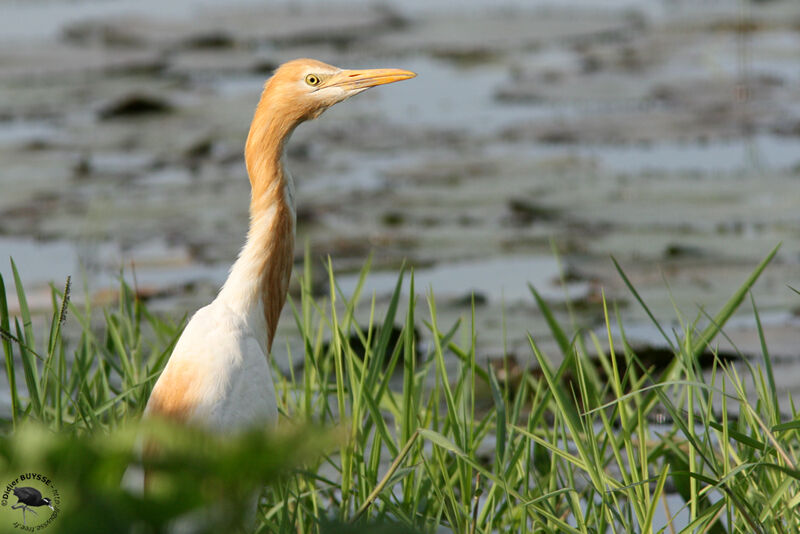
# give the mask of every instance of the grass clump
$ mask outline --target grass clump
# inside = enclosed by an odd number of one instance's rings
[[[530,338],[531,352],[540,369],[512,383],[499,380],[493,368],[477,364],[474,321],[440,325],[433,293],[418,304],[413,277],[400,276],[385,313],[377,315],[374,297],[364,306],[360,299],[368,263],[352,296],[340,293],[330,264],[328,299],[315,300],[309,263],[301,274],[301,297],[291,305],[303,348],[304,370],[283,375],[275,364],[276,387],[286,430],[223,439],[184,429],[143,429],[134,425],[182,327],[152,314],[123,282],[117,308],[105,311],[103,323],[93,327],[91,308],[76,309],[60,290],[53,289],[53,314],[47,343],[35,339],[19,275],[14,270],[21,315],[11,319],[0,284],[0,322],[12,408],[0,441],[0,476],[36,466],[64,487],[62,528],[89,533],[87,506],[99,498],[105,514],[115,517],[114,532],[160,532],[175,518],[191,512],[203,516],[201,531],[215,532],[232,527],[260,532],[456,532],[460,533],[521,532],[583,533],[628,532],[800,532],[798,464],[800,422],[793,404],[781,405],[755,303],[752,312],[762,334],[763,361],[728,362],[714,356],[710,370],[700,369],[699,355],[716,352],[712,344],[774,255],[774,249],[715,316],[701,317],[671,335],[660,327],[621,269],[621,275],[675,353],[665,370],[645,366],[625,338],[624,327],[614,339],[610,326],[619,314],[604,300],[607,333],[572,332],[559,323],[545,301],[530,288],[561,352],[558,365]],[[141,432],[153,432],[172,452],[156,467],[166,490],[142,498],[119,486],[123,469],[136,461],[135,442]],[[260,506],[254,519],[243,504],[256,488],[261,488]],[[62,316],[79,325],[76,339],[64,340]],[[356,310],[369,311],[367,328],[356,322]],[[420,350],[416,328],[422,328],[427,348]],[[33,447],[32,431],[44,445]]]

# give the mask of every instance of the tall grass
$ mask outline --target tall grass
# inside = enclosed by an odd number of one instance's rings
[[[53,314],[46,336],[36,339],[19,274],[13,269],[21,314],[10,318],[0,279],[0,320],[12,412],[0,441],[0,476],[36,468],[46,470],[65,489],[60,529],[77,532],[158,532],[177,516],[204,509],[203,532],[245,525],[247,493],[263,485],[255,532],[359,532],[399,531],[479,533],[498,532],[800,532],[798,461],[800,424],[793,403],[781,404],[756,306],[751,302],[763,349],[763,361],[726,362],[717,357],[713,343],[778,249],[763,261],[715,316],[701,316],[669,334],[659,325],[618,264],[620,274],[675,354],[665,369],[649,368],[628,343],[623,326],[615,338],[610,325],[621,323],[613,303],[603,302],[607,328],[604,335],[565,328],[533,287],[532,297],[547,321],[561,355],[546,355],[531,337],[530,350],[539,371],[524,371],[518,381],[499,380],[493,368],[477,364],[474,315],[455,324],[440,324],[433,292],[418,304],[412,276],[401,272],[385,313],[378,314],[374,297],[365,301],[361,294],[370,266],[366,265],[353,295],[343,295],[328,264],[329,297],[315,300],[310,263],[302,270],[300,298],[290,302],[303,347],[303,371],[284,373],[273,363],[284,432],[259,432],[238,438],[207,436],[196,430],[142,428],[134,425],[183,325],[154,315],[123,282],[117,306],[104,312],[102,324],[93,325],[91,305],[76,308],[59,288],[53,288]],[[136,435],[144,431],[161,440],[170,453],[154,467],[168,483],[164,492],[141,497],[119,487],[119,476],[132,461]],[[115,517],[114,530],[92,528],[92,502],[102,502],[104,516]],[[713,354],[711,368],[700,368],[700,355]],[[426,349],[419,346],[416,328],[423,326]],[[364,326],[356,321],[357,310],[371,318]]]

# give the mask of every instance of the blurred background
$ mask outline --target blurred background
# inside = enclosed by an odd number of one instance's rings
[[[327,291],[322,261],[330,254],[343,291],[348,295],[370,253],[374,263],[365,289],[384,308],[403,260],[415,268],[418,292],[434,290],[441,325],[470,316],[471,293],[475,295],[478,356],[483,359],[512,354],[525,364],[532,357],[526,338],[528,331],[547,347],[547,329],[528,288],[530,282],[562,314],[579,326],[602,331],[601,289],[618,305],[629,337],[646,347],[664,344],[613,268],[613,254],[660,321],[679,328],[676,309],[691,322],[703,308],[713,315],[777,243],[783,247],[754,290],[781,388],[800,391],[800,297],[787,286],[800,287],[800,7],[796,0],[594,0],[277,2],[176,0],[0,0],[0,273],[12,287],[9,255],[17,262],[33,309],[50,312],[49,282],[59,286],[72,274],[75,301],[111,302],[121,271],[154,309],[177,318],[212,300],[244,240],[250,191],[241,152],[264,80],[281,61],[308,56],[346,68],[399,67],[418,72],[417,79],[364,93],[298,129],[288,147],[288,162],[297,186],[298,219],[296,265],[301,267],[307,241],[322,295]],[[727,329],[730,339],[744,355],[761,353],[751,310],[747,304]],[[302,354],[288,306],[280,326],[273,356],[287,368],[287,345],[296,359]]]

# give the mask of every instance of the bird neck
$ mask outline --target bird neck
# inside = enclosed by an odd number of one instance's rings
[[[257,108],[246,143],[245,160],[251,184],[250,223],[246,242],[219,296],[233,311],[244,317],[266,352],[270,351],[280,313],[285,301],[292,269],[296,218],[293,181],[284,164],[284,146],[296,125],[270,103],[266,90]]]

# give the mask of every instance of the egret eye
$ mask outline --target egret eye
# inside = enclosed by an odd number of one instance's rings
[[[318,86],[321,80],[317,75],[313,74],[308,74],[305,79],[306,83],[311,86]]]

